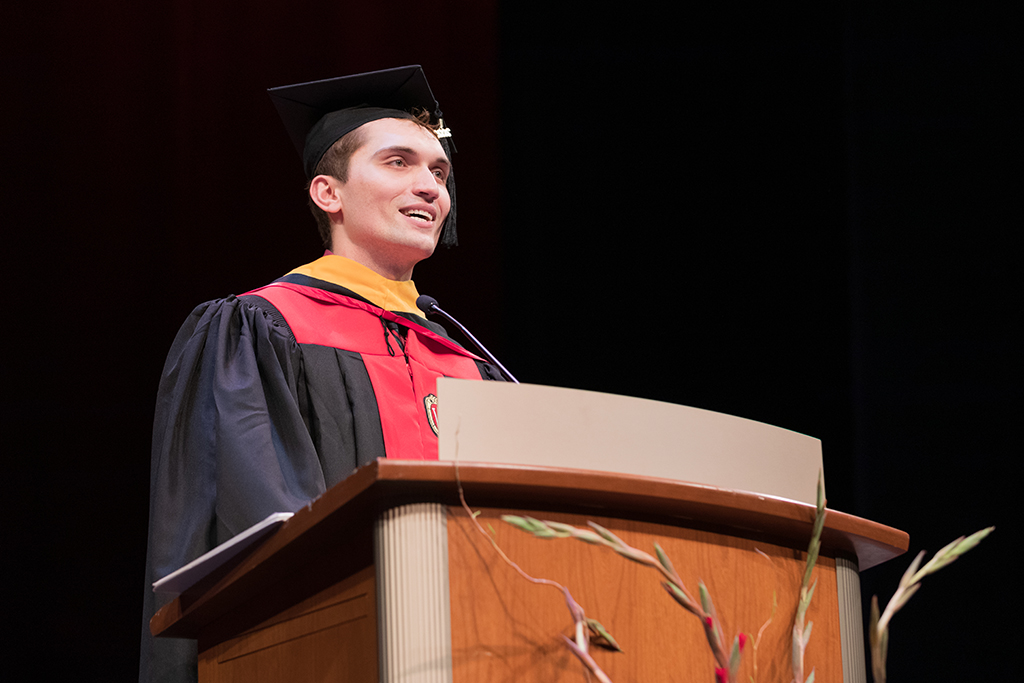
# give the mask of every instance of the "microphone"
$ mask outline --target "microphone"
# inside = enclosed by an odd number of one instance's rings
[[[460,323],[453,317],[439,307],[436,299],[426,295],[422,295],[417,298],[416,303],[417,307],[426,315],[436,313],[440,315],[460,329],[462,332],[493,365],[497,367],[508,380],[514,383],[519,384],[518,380],[497,360],[495,356]]]

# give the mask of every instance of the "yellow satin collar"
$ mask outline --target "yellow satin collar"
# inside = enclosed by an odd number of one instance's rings
[[[414,283],[410,280],[401,282],[389,280],[357,262],[338,255],[328,254],[311,263],[296,268],[288,274],[298,274],[329,282],[346,288],[387,311],[412,313],[422,315],[415,303],[419,295]]]

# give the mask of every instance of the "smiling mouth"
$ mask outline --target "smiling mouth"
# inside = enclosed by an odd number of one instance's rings
[[[422,221],[433,224],[434,218],[429,212],[421,210],[409,210],[407,211],[402,211],[403,215]]]

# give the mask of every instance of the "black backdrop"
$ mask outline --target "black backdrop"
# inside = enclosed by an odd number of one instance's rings
[[[1012,458],[1019,456],[1021,288],[1011,269],[1021,222],[1011,102],[1021,50],[1004,17],[977,9],[830,7],[811,10],[651,9],[646,1],[612,9],[567,10],[549,2],[331,3],[195,3],[167,0],[134,4],[100,1],[3,8],[3,263],[7,278],[3,426],[5,608],[7,666],[43,679],[131,680],[136,667],[147,507],[149,430],[158,372],[175,330],[196,302],[255,287],[318,255],[316,232],[303,204],[301,168],[263,91],[268,86],[421,62],[457,136],[462,245],[417,267],[416,283],[475,330],[522,380],[643,396],[732,413],[822,437],[831,506],[910,531],[912,549],[930,549],[990,523],[1001,529],[969,557],[933,578],[893,622],[890,680],[1006,679],[1005,622],[1020,606],[1010,580]],[[890,595],[909,557],[864,574],[864,594]]]

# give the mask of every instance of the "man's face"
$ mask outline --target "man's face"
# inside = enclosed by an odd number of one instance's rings
[[[397,119],[380,119],[366,124],[359,129],[365,142],[350,158],[347,182],[340,184],[341,211],[339,224],[334,229],[333,251],[363,264],[390,279],[399,280],[409,279],[414,265],[432,254],[438,241],[442,226],[450,208],[450,199],[445,183],[451,167],[435,134],[412,121]]]

